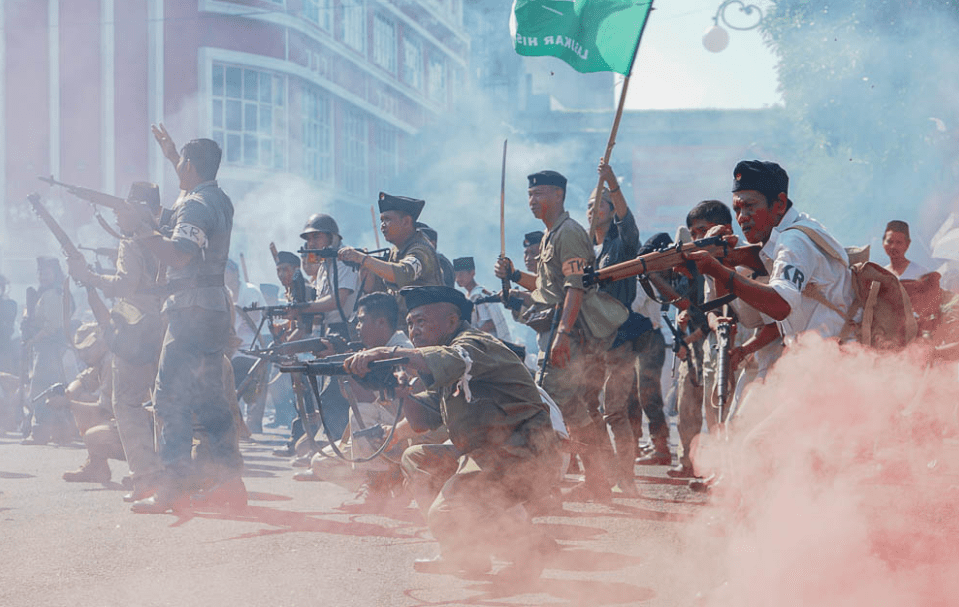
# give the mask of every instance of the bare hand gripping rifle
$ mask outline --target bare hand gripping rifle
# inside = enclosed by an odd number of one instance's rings
[[[369,373],[362,377],[353,375],[345,369],[344,362],[353,353],[344,353],[312,361],[291,363],[280,366],[280,372],[306,375],[308,379],[318,406],[320,418],[324,431],[330,439],[329,445],[338,458],[354,463],[363,463],[371,461],[382,454],[391,444],[396,426],[402,417],[402,400],[398,405],[395,417],[389,433],[378,448],[368,457],[351,458],[342,453],[330,431],[323,414],[323,408],[320,404],[321,396],[317,376],[343,377],[348,376],[367,389],[385,391],[392,397],[395,393],[397,382],[394,372],[395,368],[410,362],[407,357],[398,357],[369,362]],[[377,424],[358,432],[354,432],[352,437],[380,438],[385,433],[381,425]]]

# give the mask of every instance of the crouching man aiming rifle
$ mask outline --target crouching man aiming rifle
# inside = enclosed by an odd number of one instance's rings
[[[364,376],[371,361],[400,357],[408,358],[407,370],[417,375],[425,390],[403,401],[408,421],[413,430],[424,431],[446,422],[452,445],[418,445],[408,448],[401,457],[404,477],[440,546],[440,557],[415,563],[417,572],[488,571],[492,553],[512,561],[505,577],[537,578],[543,566],[540,541],[522,504],[548,494],[559,458],[547,408],[528,370],[517,356],[498,340],[471,327],[466,319],[471,317],[472,304],[460,291],[444,286],[403,288],[410,338],[415,348],[382,347],[360,352],[345,361],[347,371]]]

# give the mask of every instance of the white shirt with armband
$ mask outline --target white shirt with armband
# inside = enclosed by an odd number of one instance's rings
[[[844,248],[815,220],[791,207],[783,217],[779,225],[773,229],[769,239],[760,252],[761,259],[770,277],[768,284],[790,305],[790,312],[784,320],[779,322],[783,336],[788,337],[812,330],[826,338],[839,336],[845,322],[844,317],[803,292],[812,285],[831,303],[843,311],[848,311],[855,299],[852,278]],[[845,261],[840,260],[822,250],[810,237],[798,229],[788,229],[797,226],[803,226],[820,234]]]

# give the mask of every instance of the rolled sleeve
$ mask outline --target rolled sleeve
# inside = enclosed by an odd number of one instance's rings
[[[429,369],[432,382],[426,385],[430,389],[452,385],[463,377],[467,369],[467,362],[457,350],[451,347],[435,346],[420,348],[420,353],[424,358]]]

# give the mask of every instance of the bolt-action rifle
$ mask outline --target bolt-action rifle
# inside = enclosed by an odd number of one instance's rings
[[[586,286],[620,280],[631,277],[680,268],[688,262],[687,255],[693,251],[705,250],[731,267],[742,266],[750,268],[758,275],[765,275],[766,271],[759,258],[760,245],[749,245],[738,247],[731,246],[728,237],[715,236],[688,243],[678,243],[633,259],[599,269],[587,267],[583,277]]]

